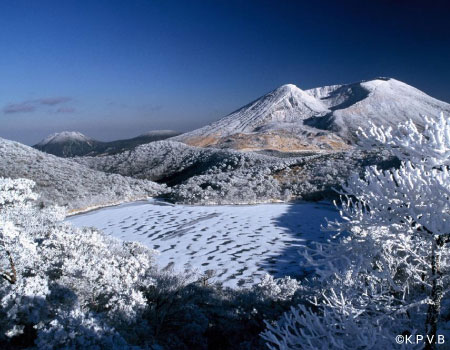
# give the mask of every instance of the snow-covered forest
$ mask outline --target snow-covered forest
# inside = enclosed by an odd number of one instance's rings
[[[268,274],[251,287],[227,288],[215,281],[211,272],[176,271],[169,266],[159,268],[157,252],[138,243],[116,240],[93,228],[79,229],[64,221],[66,209],[40,201],[34,189],[46,187],[41,173],[36,181],[16,177],[27,177],[23,166],[15,165],[24,175],[0,179],[0,295],[1,299],[0,344],[3,349],[259,349],[284,350],[309,349],[388,349],[401,348],[396,342],[396,335],[427,337],[434,340],[402,345],[406,348],[434,349],[440,336],[450,336],[450,306],[446,297],[449,287],[450,197],[450,120],[442,115],[438,118],[425,118],[425,130],[420,129],[411,121],[401,124],[397,128],[372,126],[360,130],[361,147],[371,150],[385,149],[387,162],[364,160],[359,166],[369,165],[361,175],[357,167],[337,191],[341,198],[335,203],[341,215],[339,220],[329,222],[325,229],[333,232],[330,240],[300,247],[298,258],[307,274],[301,281],[287,277],[276,279]],[[254,181],[239,188],[239,175],[223,178],[223,192],[196,184],[212,196],[216,190],[223,199],[235,187],[242,190],[246,185],[255,196],[281,192],[277,184],[271,182],[281,171],[289,172],[289,176],[301,176],[294,171],[299,159],[274,158],[273,162],[263,162],[268,156],[242,154],[232,151],[205,150],[201,156],[215,165],[200,169],[191,156],[181,157],[186,170],[199,172],[194,178],[221,181],[215,171],[219,164],[227,169],[238,169]],[[168,145],[163,141],[137,148],[102,170],[121,173],[112,176],[69,161],[72,171],[88,172],[84,179],[92,182],[81,182],[73,199],[78,199],[92,186],[112,178],[129,191],[143,184],[149,185],[147,195],[157,194],[163,186],[150,182],[148,178],[162,176],[167,166],[163,161],[161,170],[149,170],[141,165],[139,155],[148,148]],[[136,195],[132,192],[109,194],[106,187],[101,194],[109,200]],[[109,163],[87,158],[90,167],[104,167]],[[195,154],[201,150],[181,146],[180,154]],[[194,185],[184,182],[186,191],[195,196]],[[4,141],[3,147],[20,149],[20,145]],[[264,178],[263,166],[271,177]],[[47,163],[57,158],[39,159]],[[179,162],[169,158],[167,164]],[[15,152],[24,158],[26,153]],[[392,162],[391,155],[400,161]],[[142,178],[137,180],[123,175]]]
[[[92,157],[62,158],[38,151],[25,145],[0,138],[0,173],[2,177],[17,178],[27,178],[35,181],[40,203],[44,205],[58,204],[73,212],[79,212],[94,208],[157,196],[176,203],[195,204],[247,204],[262,203],[295,199],[319,199],[336,197],[332,187],[338,187],[349,175],[355,169],[363,170],[365,165],[378,164],[384,168],[396,163],[389,152],[351,150],[351,152],[337,152],[321,154],[290,154],[245,152],[195,147],[172,141],[159,141],[139,146],[132,150],[113,155]]]
[[[284,155],[279,153],[269,154],[210,148],[199,148],[172,141],[159,141],[140,146],[131,151],[124,152],[116,155],[73,158],[80,164],[96,170],[134,178],[155,181],[170,186],[163,196],[170,201],[188,204],[252,204],[303,198],[308,199],[332,198],[335,194],[331,189],[338,186],[356,169],[360,169],[369,164],[378,164],[384,167],[392,165],[396,161],[389,153],[376,150],[325,153],[295,154]]]
[[[163,191],[165,186],[148,181],[140,180],[113,174],[107,174],[103,172],[91,170],[74,162],[41,152],[22,144],[0,138],[0,173],[2,177],[11,178],[24,178],[34,180],[36,192],[40,194],[38,201],[42,206],[57,205],[65,207],[68,211],[80,211],[95,207],[110,205],[126,201],[142,199],[157,195]]]

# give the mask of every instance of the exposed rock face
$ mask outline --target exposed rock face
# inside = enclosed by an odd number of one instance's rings
[[[420,125],[423,115],[437,116],[439,112],[450,113],[450,105],[431,97],[409,85],[391,78],[380,78],[372,80],[345,85],[337,85],[321,87],[304,91],[291,84],[284,85],[225,117],[209,125],[171,139],[194,146],[205,147],[228,148],[240,150],[270,150],[296,152],[341,151],[349,148],[354,143],[356,130],[367,125],[369,120],[377,124],[394,125],[411,118]]]

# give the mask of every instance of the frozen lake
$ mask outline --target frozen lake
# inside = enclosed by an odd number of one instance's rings
[[[221,281],[227,286],[236,286],[241,279],[246,283],[257,282],[266,272],[279,277],[287,275],[298,276],[302,274],[301,259],[297,246],[325,240],[330,233],[321,232],[320,227],[326,223],[325,218],[332,220],[338,218],[338,213],[332,204],[327,202],[311,203],[269,204],[242,206],[197,206],[175,205],[149,200],[105,208],[66,218],[76,226],[93,226],[119,239],[130,241],[138,241],[161,252],[157,259],[160,268],[172,264],[175,270],[191,269],[201,272],[208,270],[215,270],[215,280]]]

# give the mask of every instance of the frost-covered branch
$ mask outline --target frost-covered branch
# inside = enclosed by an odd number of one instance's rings
[[[445,291],[450,288],[450,253],[446,246],[450,239],[450,121],[441,114],[439,119],[425,118],[425,129],[422,133],[412,121],[402,124],[395,130],[373,125],[367,130],[361,130],[362,144],[368,147],[382,146],[390,150],[402,161],[399,168],[382,171],[376,167],[368,167],[362,177],[355,172],[342,187],[340,209],[341,220],[329,223],[328,229],[339,232],[333,240],[311,247],[304,247],[301,252],[306,262],[306,268],[313,271],[323,304],[318,304],[314,310],[301,306],[285,317],[278,325],[269,327],[264,337],[280,349],[338,348],[342,349],[369,348],[377,343],[377,348],[391,348],[395,334],[402,334],[403,330],[414,331],[436,337],[442,312],[441,305]],[[364,342],[359,340],[360,324],[377,331],[390,336],[382,346],[369,334],[365,334]],[[357,309],[343,308],[344,303],[338,304],[337,300],[347,300],[346,305]],[[315,337],[322,337],[322,345],[312,343]],[[344,335],[337,332],[336,325],[348,331]],[[426,344],[426,349],[434,349],[434,344]],[[399,324],[406,328],[398,329]],[[443,311],[448,315],[450,310]]]
[[[5,251],[9,261],[10,267],[10,272],[0,270],[0,277],[1,277],[7,281],[12,284],[15,284],[17,280],[17,274],[15,266],[11,253],[7,250]]]

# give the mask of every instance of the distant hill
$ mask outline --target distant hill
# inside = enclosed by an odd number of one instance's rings
[[[68,157],[83,156],[87,155],[92,156],[103,154],[114,154],[133,149],[139,145],[166,139],[178,135],[178,132],[170,130],[158,130],[151,131],[130,139],[126,139],[108,142],[101,142],[86,136],[78,132],[73,132],[65,131],[50,135],[33,147],[41,151],[61,157]]]
[[[436,116],[442,111],[450,116],[450,104],[438,100],[405,83],[389,78],[379,78],[351,84],[320,87],[304,91],[294,85],[288,84],[280,87],[221,119],[213,123],[193,131],[177,136],[171,139],[194,146],[224,148],[230,148],[240,150],[273,150],[287,152],[333,151],[347,149],[354,143],[356,130],[367,125],[369,120],[377,124],[394,126],[410,118],[420,125],[423,120],[422,115]]]

